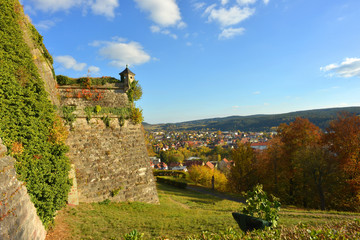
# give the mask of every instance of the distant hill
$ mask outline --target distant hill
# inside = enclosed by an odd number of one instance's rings
[[[197,120],[177,123],[157,124],[153,124],[143,123],[145,129],[150,130],[178,131],[185,130],[215,130],[228,131],[232,130],[249,131],[267,131],[278,126],[282,123],[289,123],[295,120],[296,117],[307,118],[311,122],[323,129],[327,128],[330,121],[334,120],[337,116],[338,113],[345,112],[354,113],[352,114],[360,115],[360,107],[346,107],[342,108],[335,108],[311,110],[302,111],[280,114],[274,114],[243,116],[232,116],[221,118],[216,118]]]

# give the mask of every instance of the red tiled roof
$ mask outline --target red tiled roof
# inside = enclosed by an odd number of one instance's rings
[[[251,143],[251,146],[267,146],[268,144],[268,142],[254,142],[256,143]]]
[[[209,167],[211,169],[215,168],[214,167],[214,166],[211,162],[207,162],[205,165]]]

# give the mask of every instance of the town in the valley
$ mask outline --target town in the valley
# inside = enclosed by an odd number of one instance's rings
[[[251,132],[231,131],[219,131],[146,131],[147,148],[149,154],[151,167],[158,170],[174,170],[187,171],[192,165],[200,165],[209,167],[211,169],[217,169],[223,172],[227,172],[233,163],[231,155],[231,150],[239,144],[248,144],[256,151],[261,151],[267,149],[269,142],[276,134],[276,132]]]

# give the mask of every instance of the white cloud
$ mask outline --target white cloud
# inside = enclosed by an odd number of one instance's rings
[[[193,4],[193,8],[196,10],[202,9],[206,4],[203,2],[197,2]]]
[[[253,4],[258,0],[236,0],[239,5],[248,5]]]
[[[151,32],[155,33],[159,33],[170,36],[171,37],[174,39],[177,39],[178,38],[176,34],[171,33],[169,30],[165,29],[166,30],[161,29],[161,27],[154,25],[150,26],[150,28]]]
[[[182,21],[178,23],[177,27],[180,29],[186,28],[187,26],[188,25],[184,22]]]
[[[75,6],[79,5],[84,1],[82,0],[30,0],[30,1],[36,9],[46,12],[51,11],[49,12],[54,12],[58,11],[67,10]]]
[[[331,72],[330,75],[335,75],[341,77],[347,78],[352,77],[360,77],[360,58],[346,58],[344,61],[339,64],[330,64],[324,67],[321,67],[320,70],[326,72]]]
[[[205,9],[204,13],[205,15],[211,13],[211,11],[218,5],[215,4],[213,4],[209,6]]]
[[[34,24],[37,29],[40,29],[47,30],[54,26],[55,26],[56,22],[55,24],[55,21],[49,20],[46,20],[42,21],[38,22],[40,23]]]
[[[268,4],[270,0],[263,0],[264,4],[267,5]]]
[[[36,12],[33,8],[32,6],[28,5],[23,5],[23,3],[21,3],[24,7],[24,11],[26,14],[30,14],[36,16]]]
[[[150,28],[151,32],[155,33],[159,33],[161,30],[161,28],[160,27],[156,25],[152,25]]]
[[[95,0],[95,2],[92,2],[91,6],[90,6],[94,14],[99,15],[103,15],[109,18],[114,18],[115,14],[114,11],[119,5],[118,0]]]
[[[180,10],[176,2],[176,0],[145,0],[147,1],[141,0],[134,0],[143,11],[150,12],[150,19],[157,24],[162,26],[164,27],[171,26],[175,25],[181,21],[181,17]]]
[[[89,72],[93,74],[96,74],[100,72],[100,68],[96,66],[90,66],[88,69]]]
[[[253,92],[254,95],[258,95],[262,92],[258,91]]]
[[[244,8],[239,8],[238,6],[234,6],[228,9],[224,8],[214,9],[216,8],[212,5],[206,9],[205,12],[209,14],[208,18],[209,22],[215,21],[219,23],[222,27],[225,27],[237,24],[254,14],[255,10],[256,9],[246,7]]]
[[[45,12],[49,12],[66,11],[74,7],[83,7],[83,10],[86,14],[87,10],[85,9],[90,8],[95,15],[102,15],[112,19],[115,15],[114,11],[119,5],[119,0],[29,0],[32,6],[27,8],[33,9],[32,7],[37,10],[40,10]]]
[[[115,41],[96,41],[97,44],[93,45],[100,47],[99,54],[106,59],[110,60],[110,64],[114,66],[119,68],[123,67],[127,64],[132,65],[139,65],[150,61],[151,57],[144,51],[142,46],[137,42],[129,42],[127,43],[122,41],[118,41],[114,40]],[[123,40],[125,39],[118,38],[116,39]]]
[[[221,0],[221,4],[224,5],[225,5],[230,1],[228,0]]]
[[[81,71],[86,67],[86,63],[78,63],[72,56],[66,55],[64,56],[57,56],[53,59],[57,62],[63,67],[67,69],[72,69],[76,71]]]
[[[244,28],[227,28],[223,30],[219,35],[219,39],[229,39],[234,37],[234,36],[243,34],[245,30]]]

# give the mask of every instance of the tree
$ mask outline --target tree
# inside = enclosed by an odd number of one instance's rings
[[[206,187],[211,188],[212,186],[212,178],[214,175],[214,186],[216,190],[221,191],[227,191],[228,187],[228,180],[225,175],[216,169],[210,169],[209,167],[205,166],[193,165],[189,170],[189,178],[197,184],[200,184]]]
[[[282,174],[285,178],[287,182],[286,186],[288,191],[287,198],[288,203],[293,204],[299,204],[298,200],[302,201],[303,206],[307,205],[306,199],[303,193],[306,192],[307,187],[305,183],[306,176],[306,172],[302,172],[303,175],[300,177],[294,165],[294,159],[296,154],[302,149],[309,147],[314,146],[320,143],[321,139],[321,130],[307,119],[297,117],[295,121],[289,124],[281,124],[278,129],[278,136],[282,145],[282,155],[280,158],[283,170]],[[297,178],[295,178],[295,174],[297,174]]]
[[[256,181],[254,179],[254,165],[255,157],[254,150],[250,146],[250,144],[243,144],[239,143],[237,147],[231,151],[232,160],[234,161],[234,165],[231,167],[229,177],[230,184],[234,189],[237,192],[247,191],[251,189],[254,185]]]
[[[324,210],[328,203],[326,196],[330,195],[331,190],[335,190],[336,189],[331,187],[336,185],[337,166],[334,160],[334,156],[322,145],[314,145],[299,149],[296,153],[294,159],[294,166],[297,170],[297,177],[301,179],[303,186],[307,186],[302,191],[303,207],[316,207],[320,206],[320,210]],[[333,200],[330,197],[329,201]]]
[[[267,189],[277,195],[279,195],[279,190],[284,190],[279,183],[279,179],[285,178],[281,175],[285,173],[283,170],[284,164],[282,164],[283,150],[283,144],[281,141],[280,137],[276,137],[269,141],[268,147],[266,151],[262,151],[257,154],[257,163],[256,165],[257,173],[261,179],[263,185],[265,189]]]
[[[347,203],[344,202],[344,207],[352,209],[357,205],[357,209],[360,202],[360,117],[347,113],[341,113],[337,119],[331,122],[325,137],[325,141],[329,148],[329,149],[334,155],[342,172],[343,181],[345,182],[346,188],[344,194],[348,195]]]

